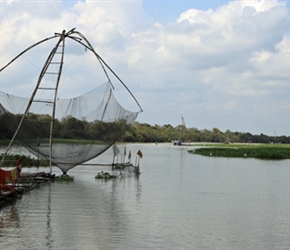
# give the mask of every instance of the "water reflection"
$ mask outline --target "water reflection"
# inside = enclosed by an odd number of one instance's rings
[[[102,211],[108,209],[100,205],[102,204],[106,204],[99,201],[105,201],[106,197],[102,197],[102,200],[94,195],[90,189],[89,193],[80,182],[76,181],[74,185],[69,185],[62,187],[61,185],[55,184],[54,189],[54,194],[53,199],[54,201],[52,217],[52,221],[54,236],[56,239],[55,245],[63,244],[76,247],[78,249],[82,249],[86,245],[90,246],[94,245],[98,246],[98,242],[102,237],[102,233],[97,229],[103,224],[106,214],[103,217]]]
[[[1,211],[0,218],[0,237],[5,236],[5,229],[9,228],[10,227],[15,227],[15,228],[19,227],[19,217],[18,212],[16,206],[16,199],[15,199],[11,201],[9,206],[5,209],[8,212],[6,213]]]
[[[96,168],[89,166],[80,166],[68,173],[75,177],[74,183],[53,183],[27,193],[14,203],[0,210],[0,241],[1,249],[73,249],[77,250],[88,249],[215,249],[288,249],[290,244],[289,232],[290,228],[290,201],[287,197],[290,193],[290,174],[289,161],[261,161],[250,159],[209,158],[187,154],[186,148],[167,145],[134,145],[138,150],[140,146],[144,156],[141,165],[141,174],[138,179],[133,175],[106,181],[94,179],[95,175],[100,171],[108,171],[107,168]]]
[[[46,244],[47,249],[52,249],[52,241],[53,243],[52,236],[51,219],[51,185],[48,186],[47,204],[47,225],[46,229],[47,231],[45,239],[46,239]]]

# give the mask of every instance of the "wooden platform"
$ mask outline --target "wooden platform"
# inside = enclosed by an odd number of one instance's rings
[[[19,197],[21,197],[22,194],[40,186],[41,185],[47,183],[51,181],[55,178],[55,176],[42,172],[38,173],[21,173],[21,174],[16,184],[8,183],[7,184],[7,189],[4,188],[0,189],[0,208],[8,204],[13,200]]]

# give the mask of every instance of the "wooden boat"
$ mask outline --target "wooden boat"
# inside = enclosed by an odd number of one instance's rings
[[[22,194],[40,186],[41,185],[49,182],[55,179],[55,175],[50,175],[49,173],[41,172],[39,173],[21,173],[18,175],[16,180],[10,179],[5,181],[5,183],[2,182],[0,185],[0,207],[4,206],[15,199],[19,197],[21,197]],[[6,177],[10,171],[11,173],[11,170],[1,170],[0,175],[2,171],[2,177],[3,175],[3,171],[5,171]]]

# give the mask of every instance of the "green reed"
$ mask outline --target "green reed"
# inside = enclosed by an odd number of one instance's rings
[[[205,156],[218,157],[244,158],[253,158],[269,160],[277,160],[290,159],[290,145],[286,145],[282,144],[270,145],[266,144],[264,145],[227,145],[209,146],[187,151],[190,153],[192,153]]]

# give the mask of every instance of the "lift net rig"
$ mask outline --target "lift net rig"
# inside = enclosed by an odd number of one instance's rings
[[[37,46],[53,39],[57,40],[47,58],[37,80],[36,85],[29,98],[12,95],[0,91],[0,119],[2,134],[11,140],[2,158],[0,167],[2,166],[5,158],[15,141],[21,143],[27,150],[40,159],[49,162],[50,168],[55,165],[65,173],[70,169],[100,155],[121,138],[133,123],[142,109],[135,97],[124,83],[94,49],[84,35],[74,29],[68,32],[56,33],[52,36],[32,45],[18,55],[1,69],[0,73],[18,59]],[[98,66],[106,80],[90,91],[75,97],[62,99],[57,95],[62,81],[65,62],[66,44],[68,40],[81,47],[86,53],[91,52],[95,61],[92,67]],[[133,100],[140,110],[135,112],[125,109],[117,100],[114,94],[114,87],[111,80],[112,75],[120,84]],[[86,87],[85,76],[69,79],[69,86],[80,84]],[[79,74],[83,73],[81,68]]]

